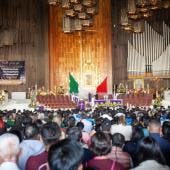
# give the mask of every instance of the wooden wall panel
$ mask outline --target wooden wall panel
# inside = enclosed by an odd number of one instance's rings
[[[89,90],[94,89],[107,75],[109,80],[109,86],[110,92],[112,89],[112,55],[111,48],[112,44],[111,37],[112,32],[111,29],[111,16],[110,1],[105,1],[99,0],[99,12],[95,17],[93,26],[85,30],[85,31],[66,34],[62,32],[62,22],[63,10],[60,6],[58,7],[50,6],[50,11],[49,15],[50,21],[49,37],[50,65],[50,87],[53,88],[56,86],[63,85],[65,89],[69,90],[68,89],[69,80],[67,79],[70,71],[77,80],[81,86]]]
[[[46,62],[48,57],[48,16],[48,9],[47,2],[42,0],[12,0],[0,0],[0,32],[4,27],[9,32],[11,28],[15,31],[15,36],[13,39],[13,44],[5,46],[0,47],[0,60],[25,60],[26,68],[26,84],[18,85],[9,85],[7,86],[1,85],[1,88],[5,88],[9,91],[26,91],[28,87],[34,86],[36,84],[40,86],[47,84],[46,82],[47,78],[46,78],[48,70],[48,62]]]

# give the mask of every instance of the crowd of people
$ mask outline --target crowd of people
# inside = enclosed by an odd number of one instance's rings
[[[138,108],[140,107],[128,108],[125,106],[117,106],[113,108],[102,108],[98,107],[93,110],[89,109],[85,110],[74,109],[70,110],[39,110],[31,111],[25,110],[21,111],[13,110],[8,110],[0,111],[0,170],[83,170],[129,170],[127,169],[140,170],[150,169],[159,170],[170,170],[170,106],[166,110],[164,107],[149,109],[151,108]]]

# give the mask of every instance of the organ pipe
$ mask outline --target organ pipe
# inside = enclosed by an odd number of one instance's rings
[[[128,60],[127,65],[128,63],[128,71],[129,75],[136,76],[141,75],[145,73],[153,73],[153,76],[169,76],[170,78],[170,29],[163,21],[163,35],[162,35],[157,32],[146,22],[145,23],[145,32],[138,34],[133,33],[132,36],[132,42],[128,41]]]

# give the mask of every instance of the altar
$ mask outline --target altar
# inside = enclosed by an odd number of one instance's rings
[[[11,99],[16,100],[25,100],[26,98],[26,92],[11,92]]]
[[[152,105],[153,95],[151,94],[143,93],[139,94],[141,93],[137,94],[120,94],[116,97],[119,99],[122,99],[123,103],[123,105],[129,106],[127,105],[137,106],[141,106],[139,107],[144,106],[150,106]]]

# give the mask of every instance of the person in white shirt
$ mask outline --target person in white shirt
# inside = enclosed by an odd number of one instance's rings
[[[118,124],[113,124],[111,127],[110,132],[112,135],[116,133],[120,133],[120,134],[124,135],[125,139],[125,141],[130,141],[132,134],[132,126],[128,125],[125,124],[125,116],[123,115],[121,115],[117,117],[118,121]]]

